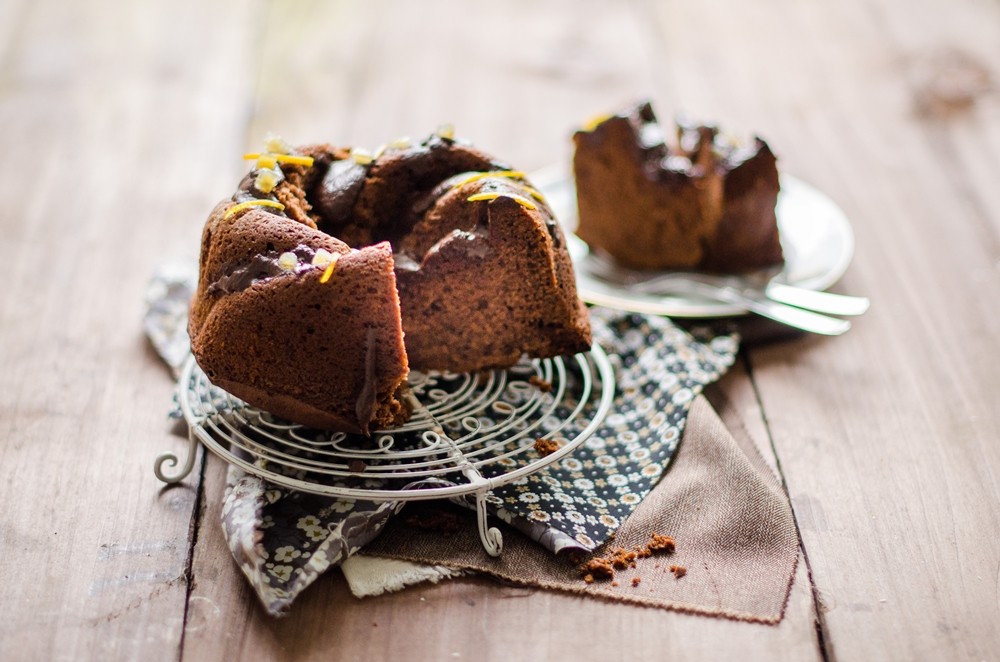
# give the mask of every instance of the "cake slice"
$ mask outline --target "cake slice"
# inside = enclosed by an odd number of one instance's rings
[[[668,145],[650,103],[644,102],[626,111],[595,122],[574,134],[573,170],[576,183],[579,220],[576,234],[593,248],[609,253],[621,265],[637,269],[682,269],[737,273],[780,264],[783,260],[775,212],[779,183],[775,156],[765,142],[756,136],[748,146],[722,140],[716,127],[678,123],[676,144]]]
[[[406,412],[397,395],[408,374],[391,248],[387,242],[357,250],[313,228],[256,208],[236,218],[224,218],[232,202],[218,205],[205,227],[199,284],[191,309],[190,324],[193,353],[211,381],[234,395],[261,408],[304,425],[366,434],[405,419]]]
[[[575,278],[560,227],[548,207],[525,181],[503,175],[511,171],[461,175],[447,182],[433,205],[396,248],[396,272],[409,360],[414,369],[445,369],[457,372],[514,365],[523,354],[540,357],[577,353],[590,347],[590,328],[586,310],[576,293]]]

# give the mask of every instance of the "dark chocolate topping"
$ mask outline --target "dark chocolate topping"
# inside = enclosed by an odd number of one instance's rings
[[[490,247],[488,241],[488,229],[480,225],[474,232],[455,229],[426,252],[428,256],[444,251],[461,253],[471,258],[482,259],[490,253]]]
[[[289,271],[282,268],[277,261],[282,253],[275,251],[255,255],[248,264],[233,268],[224,275],[209,285],[207,291],[209,295],[237,293],[246,289],[256,282],[287,275],[297,275],[319,268],[312,265],[311,261],[317,252],[305,245],[299,245],[290,251],[298,258],[299,262],[295,269]]]
[[[369,168],[358,163],[352,157],[332,162],[317,189],[315,205],[317,209],[327,223],[334,225],[339,225],[347,221],[362,189]]]
[[[260,173],[260,169],[249,172],[241,181],[236,192],[232,198],[234,202],[240,203],[256,199],[262,199],[275,200],[273,195],[264,193],[255,187],[256,177]],[[277,183],[281,183],[285,178],[284,174],[280,168],[274,168],[273,171],[277,178]],[[275,213],[279,213],[277,209],[269,208]]]
[[[366,435],[369,434],[368,423],[372,418],[376,403],[376,385],[377,345],[376,332],[375,328],[369,328],[366,335],[365,350],[364,380],[356,402],[356,411],[357,419],[363,422],[362,433]]]
[[[411,206],[410,212],[413,217],[418,218],[423,216],[434,204],[438,199],[464,180],[469,177],[479,173],[476,171],[467,171],[449,177],[435,186],[434,188],[417,198]]]

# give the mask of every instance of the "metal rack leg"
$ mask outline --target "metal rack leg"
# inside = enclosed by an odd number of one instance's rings
[[[178,483],[188,476],[192,470],[194,465],[197,452],[198,440],[194,433],[193,427],[189,427],[188,433],[189,441],[188,454],[183,467],[176,474],[170,475],[163,472],[163,465],[167,464],[170,468],[178,466],[178,456],[171,452],[166,452],[159,455],[154,462],[154,473],[160,481],[170,484]]]
[[[501,531],[495,527],[489,527],[487,521],[486,498],[488,491],[484,489],[476,492],[476,504],[478,528],[481,541],[486,551],[490,556],[497,557],[501,555],[503,547],[503,539]]]

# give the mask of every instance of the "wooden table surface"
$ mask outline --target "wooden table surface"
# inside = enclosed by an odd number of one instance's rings
[[[139,0],[6,0],[0,4],[0,284],[0,607],[0,658],[17,660],[406,659],[997,659],[1000,642],[1000,163],[1000,4],[995,0],[712,1],[546,2]],[[195,257],[204,216],[246,171],[240,156],[272,130],[297,143],[319,140],[370,146],[453,122],[462,136],[528,171],[569,158],[571,130],[589,116],[650,96],[665,119],[681,111],[768,138],[783,168],[824,190],[846,210],[856,234],[856,258],[835,291],[869,295],[874,305],[847,335],[833,339],[805,337],[749,348],[722,384],[771,449],[792,502],[804,553],[784,621],[773,627],[607,603],[470,579],[357,601],[338,571],[318,580],[283,621],[265,617],[224,546],[217,520],[224,468],[213,456],[181,487],[164,490],[151,471],[157,453],[183,448],[165,420],[173,383],[140,332],[144,288],[156,264]]]

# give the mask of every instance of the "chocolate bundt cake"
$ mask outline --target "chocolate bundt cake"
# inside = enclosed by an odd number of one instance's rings
[[[418,144],[400,140],[373,153],[318,144],[294,150],[278,140],[269,141],[266,153],[247,155],[258,162],[231,198],[217,205],[203,231],[198,288],[191,309],[189,328],[195,359],[214,383],[250,403],[284,418],[313,427],[365,433],[402,422],[409,415],[399,396],[410,368],[461,372],[514,365],[524,353],[539,358],[588,350],[591,340],[588,316],[576,293],[573,270],[560,229],[547,203],[522,174],[454,138],[444,129]]]
[[[764,140],[755,137],[751,145],[741,146],[721,140],[716,127],[678,123],[677,145],[668,147],[650,104],[646,102],[619,114],[604,118],[575,133],[574,173],[576,181],[579,220],[577,234],[593,248],[605,251],[625,266],[638,269],[691,269],[736,273],[783,263],[775,212],[779,183],[775,157]]]

